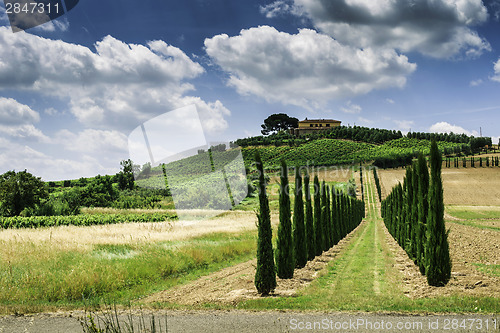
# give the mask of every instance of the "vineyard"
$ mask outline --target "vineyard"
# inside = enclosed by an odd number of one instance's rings
[[[81,226],[102,225],[123,223],[144,222],[161,222],[176,219],[176,215],[172,213],[161,213],[153,212],[151,213],[147,213],[135,214],[131,213],[123,214],[87,214],[64,216],[43,216],[21,217],[0,217],[0,225],[2,229],[17,228],[37,228],[46,227],[67,226],[71,225],[76,226]]]

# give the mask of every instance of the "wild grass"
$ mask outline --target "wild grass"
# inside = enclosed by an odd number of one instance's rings
[[[446,206],[446,212],[456,218],[465,220],[486,219],[500,219],[500,206]]]
[[[486,265],[487,264],[477,263],[473,263],[473,265],[477,266],[479,270],[489,275],[496,276],[500,276],[500,264]]]
[[[30,242],[15,240],[2,242],[2,257],[0,263],[0,312],[10,313],[39,305],[69,307],[82,305],[84,301],[93,302],[103,297],[111,298],[119,302],[125,302],[191,279],[210,271],[251,258],[255,255],[256,235],[254,230],[240,233],[212,233],[186,241],[140,242],[125,244],[95,244],[85,248],[63,249],[59,246],[55,246],[49,241]]]

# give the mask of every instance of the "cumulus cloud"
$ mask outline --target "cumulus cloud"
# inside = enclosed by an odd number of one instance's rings
[[[19,125],[29,123],[37,123],[40,119],[39,113],[33,110],[28,106],[20,103],[15,100],[16,99],[0,97],[0,124],[5,125]]]
[[[205,40],[206,52],[214,62],[229,74],[228,85],[233,87],[242,95],[256,95],[270,102],[278,102],[312,108],[319,107],[330,99],[343,98],[367,93],[375,89],[382,89],[390,87],[404,87],[408,75],[416,69],[416,65],[409,62],[407,58],[391,50],[374,50],[369,48],[362,50],[343,45],[332,38],[309,29],[302,29],[296,34],[289,34],[268,26],[242,30],[238,36],[230,37],[224,33]]]
[[[490,79],[497,82],[500,82],[500,57],[494,65],[494,73],[495,73]]]
[[[0,136],[21,139],[31,139],[42,142],[50,142],[49,138],[43,134],[41,130],[37,129],[33,124],[40,121],[40,117],[39,113],[33,110],[28,106],[20,103],[12,98],[8,98],[0,97]]]
[[[148,42],[147,45],[127,44],[108,35],[95,44],[95,51],[83,46],[44,38],[22,32],[13,34],[6,28],[0,28],[0,89],[19,88],[68,100],[69,111],[82,123],[89,127],[104,129],[131,129],[154,116],[195,102],[208,121],[205,129],[210,132],[226,128],[227,124],[223,118],[230,113],[219,101],[208,102],[189,95],[195,88],[188,81],[204,73],[203,67],[189,58],[182,50],[158,40]]]
[[[478,135],[477,131],[471,131],[467,130],[462,127],[455,125],[453,125],[447,122],[439,122],[437,123],[432,125],[429,130],[430,133],[450,133],[452,132],[456,134],[461,134],[472,135],[477,136]]]
[[[488,0],[490,1],[486,1],[485,4],[488,8],[489,13],[498,21],[500,20],[500,0]]]
[[[439,58],[448,58],[462,55],[468,57],[475,57],[480,55],[485,51],[491,50],[491,46],[485,39],[480,37],[473,27],[487,21],[488,11],[481,0],[419,0],[405,1],[383,0],[294,0],[293,4],[278,1],[268,6],[270,10],[265,11],[266,15],[276,15],[280,12],[305,13],[319,30],[330,35],[342,43],[363,48],[370,47],[392,48],[404,52],[416,51],[429,56]],[[299,9],[290,10],[291,6]]]
[[[78,133],[75,133],[68,130],[62,130],[57,133],[55,141],[60,142],[67,151],[75,151],[85,153],[99,154],[106,155],[110,153],[119,153],[123,157],[127,152],[127,136],[120,132],[116,131],[110,131],[90,129],[86,129]]]
[[[260,12],[268,18],[273,18],[281,15],[290,14],[299,16],[303,15],[303,11],[292,2],[294,1],[284,0],[279,0],[264,6],[260,6]]]
[[[0,1],[0,25],[7,25],[9,24],[9,20],[5,10],[4,4],[3,0],[1,3]]]
[[[120,170],[115,160],[113,164],[109,164],[108,160],[103,161],[102,156],[93,156],[89,154],[79,154],[75,157],[68,158],[54,157],[38,150],[28,145],[14,142],[0,137],[0,170],[22,170],[26,169],[35,175],[42,177],[45,181],[52,180],[75,179],[82,177],[91,177],[97,174],[114,174]],[[110,167],[107,165],[116,165],[116,167]]]
[[[395,101],[393,99],[388,98],[387,97],[386,102],[390,104],[395,104]]]
[[[361,113],[362,109],[362,107],[358,105],[354,104],[350,101],[348,101],[344,107],[341,107],[341,111],[345,113],[354,114],[356,114]]]

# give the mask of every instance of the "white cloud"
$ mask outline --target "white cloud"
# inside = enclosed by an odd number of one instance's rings
[[[448,133],[452,132],[455,134],[465,134],[470,136],[471,135],[477,136],[478,135],[477,131],[471,131],[467,130],[462,127],[445,122],[439,122],[437,123],[432,125],[429,130],[430,133]]]
[[[390,104],[395,104],[395,101],[393,99],[388,98],[387,97],[386,102]]]
[[[500,57],[494,65],[494,70],[495,74],[491,77],[489,78],[492,80],[498,82],[500,82]]]
[[[97,174],[114,174],[119,171],[119,167],[118,162],[114,161],[115,168],[106,167],[103,163],[102,156],[93,156],[86,154],[78,155],[78,158],[58,158],[39,151],[28,145],[18,143],[0,138],[0,170],[22,170],[26,169],[33,174],[42,178],[47,181],[50,180],[76,179],[82,177],[91,177]]]
[[[32,110],[29,106],[22,104],[11,98],[0,97],[0,124],[5,125],[16,125],[39,122],[40,116],[37,111]]]
[[[481,0],[419,0],[405,1],[383,0],[294,0],[294,6],[301,9],[319,30],[330,35],[340,42],[363,48],[372,47],[390,48],[405,52],[415,51],[435,58],[447,58],[459,56],[476,57],[487,51],[491,51],[491,45],[471,28],[487,21],[488,15],[487,9]],[[279,9],[290,11],[286,6],[277,6],[272,14],[276,16]]]
[[[500,1],[498,0],[488,0],[490,1],[485,1],[485,5],[488,6],[489,10],[489,12],[498,22],[500,19]]]
[[[343,45],[332,38],[309,29],[301,29],[298,34],[289,34],[268,26],[242,30],[238,36],[230,37],[224,33],[205,40],[206,51],[213,61],[229,74],[228,85],[233,87],[242,95],[256,95],[270,102],[278,102],[306,107],[310,109],[320,107],[330,99],[343,98],[367,93],[375,89],[382,89],[390,87],[404,87],[407,77],[416,69],[416,65],[408,62],[408,58],[390,50],[374,50],[369,48],[362,50]]]
[[[470,81],[469,86],[474,87],[481,85],[483,82],[483,80],[481,79],[476,79],[478,80],[474,80]]]
[[[183,51],[162,41],[150,41],[147,45],[127,44],[108,35],[95,44],[95,51],[83,46],[67,43],[60,40],[51,40],[22,32],[13,34],[7,28],[0,28],[0,89],[19,88],[68,100],[69,111],[82,123],[88,127],[104,129],[131,129],[156,115],[191,104],[194,99],[210,124],[206,126],[206,131],[223,129],[228,126],[223,117],[230,114],[220,101],[208,102],[186,94],[194,90],[194,86],[187,81],[204,73],[203,67],[189,58]]]
[[[356,114],[361,113],[362,109],[362,107],[358,105],[354,104],[353,105],[351,101],[348,101],[344,107],[341,107],[341,111],[345,113],[354,114]]]
[[[26,124],[14,126],[6,126],[0,124],[0,134],[6,136],[17,139],[32,139],[41,142],[45,143],[49,143],[50,139],[40,130],[31,124]]]
[[[410,120],[393,120],[393,122],[397,125],[397,129],[403,131],[403,132],[407,132],[412,129],[411,128],[413,125],[414,127],[415,122]]]
[[[279,0],[264,6],[260,6],[260,12],[266,16],[266,18],[273,18],[281,15],[290,14],[299,16],[303,14],[302,10],[293,3],[293,1],[285,0]]]
[[[50,142],[49,138],[43,134],[40,130],[36,128],[33,124],[40,121],[40,117],[39,113],[31,109],[29,106],[22,104],[11,98],[0,97],[0,135],[18,139],[34,139],[41,142]]]
[[[127,136],[120,132],[116,131],[107,131],[101,130],[87,129],[78,133],[74,133],[68,130],[63,130],[58,132],[54,140],[60,143],[67,151],[75,151],[85,153],[90,153],[94,155],[104,155],[118,153],[123,156],[128,152],[127,145]]]
[[[3,0],[1,3],[0,1],[0,25],[7,25],[9,24],[9,20],[5,10],[4,4]]]

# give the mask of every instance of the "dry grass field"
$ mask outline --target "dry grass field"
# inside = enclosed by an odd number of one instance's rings
[[[462,169],[448,168],[443,168],[442,173],[444,189],[444,197],[445,205],[489,206],[500,206],[500,168],[470,168]],[[403,180],[405,173],[405,169],[389,169],[379,171],[381,183],[383,198],[390,193],[391,189],[399,182]]]
[[[121,245],[185,240],[211,233],[226,232],[236,232],[256,229],[256,217],[254,212],[233,211],[222,214],[222,216],[206,220],[183,220],[152,223],[134,223],[88,226],[84,227],[76,226],[66,226],[36,229],[6,229],[0,231],[0,243],[5,245],[11,243],[24,244],[44,244],[54,250],[90,250],[93,245],[101,244],[114,245]],[[0,249],[0,257],[10,248],[3,245]],[[273,218],[273,222],[277,222],[277,218]]]

